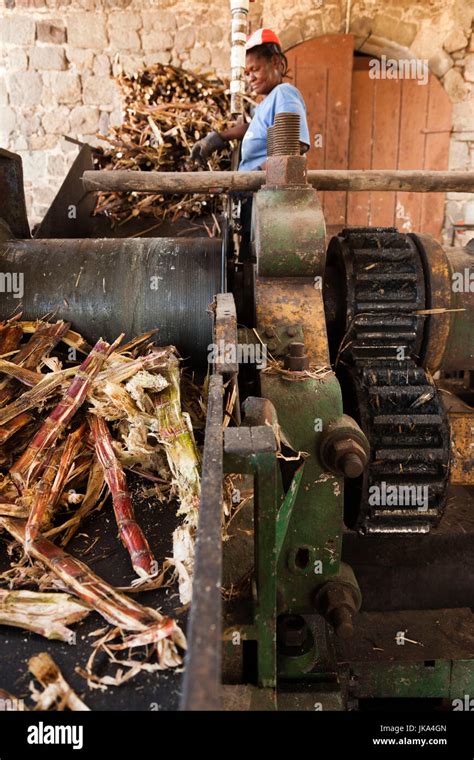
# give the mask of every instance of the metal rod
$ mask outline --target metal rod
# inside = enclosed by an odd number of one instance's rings
[[[223,409],[223,380],[221,375],[215,374],[210,377],[202,473],[202,482],[192,599],[188,635],[188,649],[180,709],[185,711],[210,710],[219,710],[221,706],[221,606],[222,558],[221,523],[223,467],[223,435],[222,431]]]
[[[195,193],[208,194],[232,191],[241,192],[255,192],[265,183],[265,171],[243,172],[147,172],[121,170],[117,171],[85,171],[82,178],[86,191],[130,191],[168,194],[177,193]],[[474,193],[474,171],[374,170],[309,170],[307,176],[309,183],[319,191],[398,191],[421,192],[459,192]]]

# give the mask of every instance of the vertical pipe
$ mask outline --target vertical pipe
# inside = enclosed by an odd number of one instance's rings
[[[247,38],[249,4],[249,0],[230,0],[232,20],[231,51],[231,80],[230,84],[231,98],[231,114],[234,116],[243,116],[243,97],[245,90],[245,46]]]

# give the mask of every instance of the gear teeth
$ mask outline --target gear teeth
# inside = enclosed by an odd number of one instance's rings
[[[422,344],[424,320],[417,312],[425,307],[425,287],[422,261],[412,239],[393,228],[347,228],[329,248],[343,258],[347,277],[347,321],[342,360],[352,366],[350,370],[361,415],[361,424],[371,443],[371,459],[363,478],[361,506],[356,526],[362,533],[425,533],[440,520],[445,504],[449,479],[450,447],[448,422],[436,387],[418,362]],[[396,504],[371,504],[370,495],[374,486],[381,490],[393,487],[408,494],[407,489],[420,489],[425,497],[420,508],[410,503]]]

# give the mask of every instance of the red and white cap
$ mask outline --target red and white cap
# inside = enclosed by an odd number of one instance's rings
[[[245,46],[245,50],[248,51],[253,48],[260,45],[267,43],[273,43],[279,45],[281,48],[281,43],[277,35],[271,29],[261,28],[252,33],[248,38]]]

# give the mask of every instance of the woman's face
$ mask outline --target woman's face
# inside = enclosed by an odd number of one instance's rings
[[[281,83],[282,79],[280,58],[276,55],[269,59],[258,56],[250,50],[246,55],[246,66],[245,73],[251,92],[256,95],[268,95],[274,87]]]

